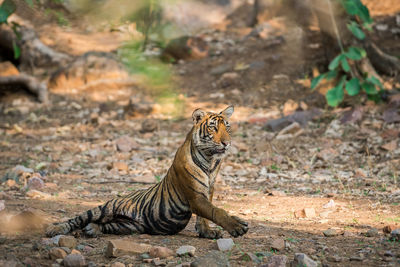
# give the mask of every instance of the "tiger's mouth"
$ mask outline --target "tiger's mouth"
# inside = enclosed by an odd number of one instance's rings
[[[214,154],[223,154],[227,152],[227,149],[225,148],[217,148],[213,150]]]

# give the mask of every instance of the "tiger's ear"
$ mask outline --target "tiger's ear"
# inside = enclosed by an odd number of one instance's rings
[[[230,118],[232,115],[234,111],[234,106],[231,105],[229,106],[224,110],[220,112],[220,114],[227,118]]]
[[[202,119],[206,114],[207,113],[203,110],[199,108],[195,110],[194,111],[192,115],[193,120],[196,125],[199,121],[203,120]]]

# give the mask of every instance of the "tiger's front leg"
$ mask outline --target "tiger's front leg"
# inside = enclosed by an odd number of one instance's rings
[[[217,239],[221,238],[223,234],[221,230],[217,229],[211,229],[209,225],[209,221],[206,219],[199,216],[197,216],[196,221],[195,228],[201,238],[216,239]],[[211,203],[212,201],[214,188],[210,188],[210,195],[209,199]]]
[[[199,197],[189,201],[189,203],[193,212],[197,215],[204,218],[212,221],[223,228],[224,230],[228,231],[231,236],[236,237],[243,235],[248,231],[248,223],[239,218],[235,216],[230,216],[225,210],[215,207],[209,200],[202,197]]]

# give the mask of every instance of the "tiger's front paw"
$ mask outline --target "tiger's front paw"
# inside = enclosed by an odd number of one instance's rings
[[[51,237],[58,235],[62,235],[66,234],[70,232],[70,227],[65,223],[60,223],[56,224],[53,224],[48,226],[46,230],[46,236]]]
[[[244,235],[248,230],[248,223],[244,221],[238,217],[234,216],[231,216],[230,219],[231,219],[228,226],[224,229],[227,230],[231,236],[236,237]]]
[[[207,228],[198,231],[199,235],[200,238],[217,239],[221,238],[223,235],[222,231],[217,229],[213,229]]]
[[[100,225],[93,223],[89,223],[87,226],[82,229],[83,232],[86,236],[91,237],[96,237],[102,233],[101,230]]]

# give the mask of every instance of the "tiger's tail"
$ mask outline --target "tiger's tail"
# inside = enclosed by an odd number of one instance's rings
[[[67,234],[73,231],[78,229],[82,229],[92,222],[98,222],[102,220],[107,214],[107,203],[97,207],[86,211],[79,215],[64,222],[59,223],[55,223],[49,226],[46,230],[46,235],[49,237],[54,237],[52,236],[63,234],[61,235]]]

